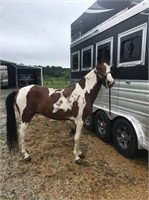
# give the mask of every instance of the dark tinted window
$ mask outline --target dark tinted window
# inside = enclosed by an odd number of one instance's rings
[[[76,54],[72,55],[72,70],[78,70],[79,66],[79,56],[77,52]]]
[[[110,61],[110,42],[107,43],[99,46],[98,47],[98,59],[97,57],[98,62],[101,60],[106,60],[109,65]]]
[[[86,68],[90,68],[91,66],[91,49],[90,49],[83,51],[83,66],[81,67]]]
[[[138,31],[138,32],[131,34],[128,35],[121,38],[120,49],[120,63],[127,62],[136,61],[141,60],[142,42],[142,31]]]

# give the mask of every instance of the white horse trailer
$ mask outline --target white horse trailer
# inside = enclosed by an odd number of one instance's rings
[[[149,76],[148,43],[148,32],[149,2],[148,0],[120,1],[122,0],[116,1],[111,0],[107,1],[101,0],[97,0],[94,4],[79,17],[71,26],[71,36],[72,40],[71,45],[71,78],[72,82],[76,82],[97,64],[97,57],[106,58],[113,67],[113,75],[115,79],[115,84],[110,93],[103,85],[94,103],[92,116],[86,119],[85,126],[90,129],[94,128],[99,138],[105,142],[109,141],[112,139],[119,152],[126,157],[130,157],[134,156],[138,149],[144,149],[149,150]]]

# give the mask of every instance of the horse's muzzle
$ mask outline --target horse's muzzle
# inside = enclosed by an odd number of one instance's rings
[[[106,84],[108,87],[112,87],[113,86],[115,82],[111,74],[112,73],[108,73],[106,79]]]
[[[107,80],[107,85],[109,88],[113,87],[113,86],[115,82],[114,80],[112,83],[108,81]]]

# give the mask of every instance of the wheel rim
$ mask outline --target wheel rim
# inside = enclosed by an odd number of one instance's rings
[[[97,124],[97,128],[100,135],[102,135],[106,134],[106,124],[104,120],[100,119],[98,119]]]
[[[127,129],[125,128],[127,127],[121,127],[117,129],[117,141],[120,147],[124,149],[127,149],[130,145],[131,139],[131,135],[129,134]]]

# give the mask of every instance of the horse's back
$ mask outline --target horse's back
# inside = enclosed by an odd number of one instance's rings
[[[45,88],[41,86],[35,85],[29,85],[31,86],[26,86],[22,88],[18,91],[18,94],[16,98],[16,103],[19,109],[21,114],[22,114],[25,109],[30,109],[35,111],[33,112],[38,112],[38,109],[41,104],[46,103],[44,102],[48,100],[49,91],[48,88]]]

